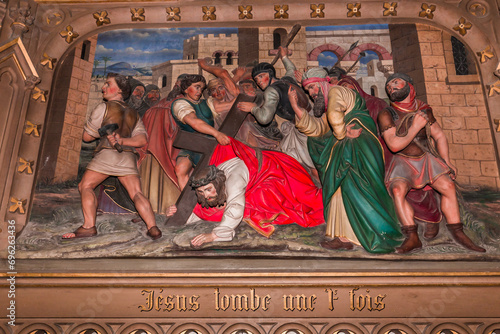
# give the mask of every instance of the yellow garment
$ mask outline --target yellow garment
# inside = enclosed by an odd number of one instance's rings
[[[352,228],[346,213],[343,202],[342,198],[341,189],[339,188],[335,193],[331,200],[329,204],[329,216],[327,220],[327,225],[325,235],[332,238],[337,237],[342,237],[347,239],[351,242],[357,245],[361,245],[360,244]]]
[[[180,191],[172,181],[164,172],[157,160],[151,154],[147,154],[139,167],[139,171],[141,179],[141,183],[143,194],[148,198],[155,213],[161,214],[165,214],[169,206],[174,205],[180,195]]]

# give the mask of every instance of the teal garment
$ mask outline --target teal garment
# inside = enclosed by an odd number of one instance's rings
[[[190,101],[186,99],[181,98],[174,101],[172,105],[171,111],[174,118],[180,129],[192,133],[197,131],[193,129],[190,125],[182,123],[177,118],[173,113],[174,105],[177,101],[182,100],[187,101],[193,108],[197,117],[198,118],[204,121],[208,124],[213,127],[214,125],[214,120],[213,115],[211,110],[204,99],[199,102],[201,103],[195,104]],[[178,157],[187,157],[190,159],[194,166],[196,166],[203,155],[186,149],[181,149],[179,153]]]
[[[393,201],[388,193],[384,183],[384,164],[382,147],[376,135],[376,126],[365,105],[365,101],[356,93],[355,105],[352,111],[345,115],[346,126],[352,123],[356,124],[355,129],[363,128],[360,137],[352,139],[345,138],[339,142],[330,130],[325,136],[308,138],[308,147],[310,155],[318,171],[323,189],[324,212],[325,220],[329,217],[329,204],[332,197],[340,186],[346,213],[354,233],[365,250],[372,253],[386,253],[393,252],[395,247],[400,245],[402,237],[396,216]]]

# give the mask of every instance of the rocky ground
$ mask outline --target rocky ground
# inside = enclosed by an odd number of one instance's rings
[[[500,193],[485,191],[463,193],[462,212],[468,235],[475,241],[487,249],[487,253],[476,253],[463,249],[451,240],[442,221],[441,230],[435,239],[426,243],[421,251],[405,255],[392,254],[382,255],[372,255],[358,247],[350,251],[333,251],[324,249],[319,246],[324,234],[325,225],[312,228],[302,228],[296,225],[278,226],[275,233],[268,239],[260,235],[246,224],[242,222],[233,241],[208,244],[198,250],[190,247],[190,240],[197,234],[212,231],[213,223],[204,222],[188,226],[170,227],[165,225],[165,217],[157,216],[157,221],[165,236],[154,242],[146,235],[146,226],[142,223],[137,224],[130,222],[134,215],[122,215],[102,214],[97,219],[98,237],[69,240],[60,239],[63,233],[72,231],[81,225],[83,219],[79,202],[79,195],[74,183],[55,186],[41,187],[35,196],[30,220],[17,240],[17,257],[26,259],[71,258],[159,257],[246,257],[273,258],[304,257],[364,259],[374,258],[392,260],[500,260]]]

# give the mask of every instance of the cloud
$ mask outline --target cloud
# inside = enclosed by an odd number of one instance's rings
[[[333,52],[327,51],[323,52],[318,56],[318,58],[319,66],[330,67],[334,65],[337,61],[338,59],[336,55]]]
[[[374,51],[368,50],[366,52],[365,50],[366,56],[361,58],[359,63],[366,64],[372,60],[377,59],[379,59],[379,57]]]

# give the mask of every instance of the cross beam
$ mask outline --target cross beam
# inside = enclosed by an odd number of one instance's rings
[[[202,154],[202,158],[194,169],[192,175],[196,175],[200,170],[207,166],[214,151],[218,143],[214,137],[198,133],[192,133],[180,130],[177,134],[175,139],[173,145],[178,148],[190,150]],[[191,214],[197,202],[195,191],[188,185],[185,186],[176,203],[177,208],[177,212],[165,222],[169,226],[180,226],[184,225]],[[251,102],[255,99],[244,94],[240,94],[236,99],[221,126],[219,131],[229,136],[234,138],[245,119],[249,114],[236,108],[239,102]]]

